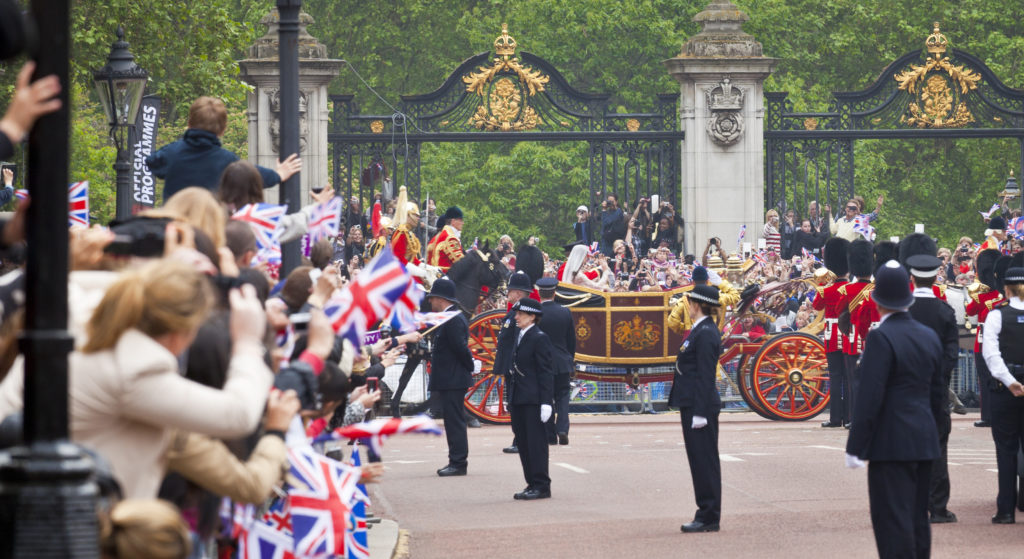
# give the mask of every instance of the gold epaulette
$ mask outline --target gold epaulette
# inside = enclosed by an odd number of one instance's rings
[[[942,297],[946,296],[947,285],[945,284],[940,284],[938,285],[939,289],[939,292]]]
[[[980,295],[986,293],[991,289],[988,286],[978,281],[976,281],[967,287],[967,292],[972,301],[976,303],[980,303]]]
[[[871,292],[874,288],[874,284],[872,283],[864,287],[850,303],[849,302],[848,308],[851,313],[853,310],[862,304],[867,299]]]
[[[838,291],[843,297],[847,296],[847,294],[846,287],[850,284],[846,283],[839,287]]]

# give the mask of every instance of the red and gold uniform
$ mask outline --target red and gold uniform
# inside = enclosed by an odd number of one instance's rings
[[[450,225],[446,225],[428,242],[426,256],[428,264],[438,267],[442,272],[446,274],[451,266],[463,257],[464,253],[459,235],[459,231]]]
[[[847,284],[846,278],[836,279],[829,287],[817,287],[818,294],[813,301],[813,309],[825,312],[824,340],[826,353],[842,351],[844,346],[842,336],[838,328],[838,317],[846,306],[846,299],[839,290]]]
[[[844,297],[844,309],[850,314],[850,325],[848,333],[845,337],[842,350],[845,355],[854,356],[860,355],[863,351],[863,345],[866,334],[859,331],[854,318],[854,311],[863,302],[865,295],[869,297],[871,284],[868,280],[858,280],[857,282],[847,283],[839,289],[840,294]]]
[[[982,293],[976,292],[970,293],[971,300],[966,306],[966,312],[967,316],[978,316],[978,324],[974,352],[980,354],[982,349],[983,326],[989,312],[993,309],[1003,305],[1006,299],[996,289]]]
[[[1001,250],[1001,242],[997,238],[993,236],[989,236],[980,246],[977,251],[980,252],[988,249]]]
[[[858,300],[852,301],[850,307],[851,325],[856,331],[859,339],[862,345],[861,350],[863,349],[863,342],[870,331],[877,326],[881,318],[877,305],[871,297],[871,293],[874,288],[873,282],[861,290],[858,296]]]
[[[421,244],[417,238],[410,230],[408,224],[404,223],[396,228],[391,238],[391,247],[396,257],[404,264],[412,263],[418,265],[421,263],[419,256],[420,252]]]

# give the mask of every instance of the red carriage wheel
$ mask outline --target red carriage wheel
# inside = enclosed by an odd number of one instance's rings
[[[469,347],[474,359],[481,362],[480,371],[473,374],[473,383],[465,395],[465,405],[468,410],[482,421],[498,424],[508,424],[510,420],[505,403],[505,381],[503,377],[492,373],[497,347],[497,336],[506,312],[501,310],[494,310],[472,317],[469,326]]]
[[[750,366],[750,360],[745,358],[742,362],[737,378],[740,393],[744,402],[748,405],[749,409],[765,419],[777,419],[763,407],[754,393],[753,389],[754,383],[752,377],[753,366]]]
[[[750,388],[760,407],[775,419],[797,421],[812,418],[824,410],[829,401],[829,373],[823,344],[817,337],[803,333],[792,333],[774,337],[766,342],[754,356],[749,372]]]

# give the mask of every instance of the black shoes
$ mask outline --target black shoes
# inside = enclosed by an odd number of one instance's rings
[[[991,423],[987,421],[982,420],[974,422],[974,426],[977,427],[984,428],[991,427]]]
[[[930,523],[934,524],[947,523],[956,523],[957,519],[956,515],[950,511],[946,510],[938,513],[931,513],[930,518]]]
[[[826,428],[837,428],[842,427],[845,425],[841,422],[825,421],[821,423],[821,427]]]
[[[695,520],[692,522],[681,526],[681,531],[684,533],[718,532],[720,528],[719,523],[706,523]]]
[[[519,451],[517,446],[513,444],[507,447],[503,448],[503,453],[512,454],[518,454]]]
[[[558,444],[563,445],[568,445],[569,443],[568,437],[567,433],[558,433],[557,438],[558,436]]]
[[[1015,519],[1013,513],[1007,513],[1005,514],[998,514],[993,516],[991,520],[993,524],[1015,524]]]
[[[462,476],[468,475],[466,466],[461,468],[449,465],[437,471],[437,475],[441,477]]]
[[[556,438],[549,438],[547,442],[548,442],[549,446],[553,446],[558,444],[558,439]]]
[[[550,498],[551,494],[550,489],[541,489],[527,488],[521,492],[515,494],[513,498],[516,500],[533,500]]]
[[[1024,481],[1020,481],[1020,487],[1018,495],[1017,508],[1020,511],[1024,512]]]
[[[481,428],[482,426],[479,420],[475,417],[470,417],[467,421],[467,427],[470,428]]]

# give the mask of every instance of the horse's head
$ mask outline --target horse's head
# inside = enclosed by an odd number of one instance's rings
[[[483,266],[479,267],[480,272],[478,278],[481,284],[487,286],[490,291],[494,291],[500,283],[506,281],[510,273],[506,266],[501,262],[501,256],[497,250],[491,250],[489,241],[485,241],[482,248],[477,249],[475,252],[476,256],[483,262]]]

